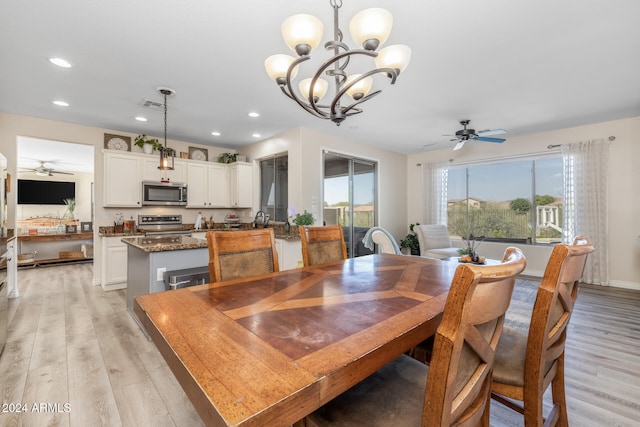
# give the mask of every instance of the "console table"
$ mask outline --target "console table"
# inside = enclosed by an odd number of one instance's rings
[[[36,243],[59,242],[71,242],[84,240],[93,242],[93,232],[87,232],[83,233],[55,234],[25,235],[18,235],[18,253],[22,253],[21,243]],[[93,259],[93,255],[85,257],[84,256],[60,257],[51,257],[44,259],[36,259],[32,261],[24,262],[19,262],[19,266],[31,266],[43,264],[47,264],[85,260],[89,260]]]

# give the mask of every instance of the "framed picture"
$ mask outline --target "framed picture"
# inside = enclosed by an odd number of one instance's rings
[[[85,233],[86,232],[92,232],[92,223],[90,222],[81,222],[81,232]]]
[[[208,161],[208,149],[195,147],[189,147],[189,159],[195,160]]]
[[[124,151],[131,151],[131,137],[104,133],[104,148],[108,149]]]
[[[77,225],[66,225],[66,233],[68,234],[77,233]]]

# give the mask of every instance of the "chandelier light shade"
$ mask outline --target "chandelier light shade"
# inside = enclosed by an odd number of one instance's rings
[[[167,96],[173,96],[175,93],[175,91],[169,88],[158,88],[158,92],[163,95],[164,101],[164,147],[159,149],[160,157],[160,164],[157,169],[164,170],[174,170],[174,159],[176,154],[175,150],[167,147]]]
[[[299,55],[308,54],[320,44],[323,34],[324,26],[320,20],[314,16],[306,14],[292,15],[284,21],[281,27],[281,31],[285,42],[290,49]]]
[[[371,8],[360,12],[354,16],[350,22],[349,28],[351,36],[355,43],[364,49],[371,50],[375,50],[380,45],[384,44],[390,35],[393,23],[393,18],[390,12],[384,9],[376,8]]]
[[[265,61],[265,69],[270,78],[275,81],[279,78],[286,78],[288,70],[291,65],[296,59],[290,55],[282,54],[278,54],[268,57]],[[297,66],[292,69],[291,78],[295,78],[297,76],[298,68]]]
[[[285,95],[293,100],[307,112],[317,117],[330,120],[338,125],[348,117],[362,112],[358,105],[381,93],[379,89],[372,91],[374,81],[373,76],[381,76],[389,79],[390,84],[394,84],[398,75],[406,69],[411,57],[411,49],[405,45],[394,45],[378,50],[388,40],[393,24],[393,17],[388,11],[378,8],[366,9],[355,15],[350,22],[349,29],[353,40],[358,45],[358,49],[351,49],[343,41],[343,34],[339,27],[339,10],[342,5],[342,0],[329,0],[333,10],[333,39],[325,43],[324,48],[333,54],[312,74],[298,83],[295,91],[293,80],[297,77],[300,65],[311,58],[311,52],[321,43],[323,32],[323,23],[313,15],[299,14],[285,19],[281,28],[285,44],[297,54],[297,58],[287,55],[272,55],[265,60],[265,69],[269,77],[275,81]],[[367,71],[348,72],[349,60],[355,56],[367,56],[373,59],[371,69]],[[320,100],[328,93],[331,81],[333,88],[332,99],[327,103],[319,104]]]

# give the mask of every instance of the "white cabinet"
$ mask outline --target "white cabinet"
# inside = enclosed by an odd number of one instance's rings
[[[103,193],[104,197],[103,204],[106,207],[141,207],[141,184],[143,159],[141,157],[113,152],[104,152],[104,188]]]
[[[158,156],[109,150],[104,150],[104,207],[142,207],[142,181],[161,181],[167,179],[171,182],[188,184],[188,201],[187,208],[250,208],[252,204],[252,164],[243,162],[228,164],[179,159],[174,159],[174,170],[164,171],[158,169],[159,160]]]
[[[279,267],[280,271],[293,269],[302,267],[301,240],[295,240],[275,239],[276,247],[278,254]]]
[[[183,160],[174,159],[174,170],[162,170],[158,169],[159,163],[159,156],[155,156],[151,158],[145,158],[143,162],[142,181],[155,181],[157,182],[166,180],[177,183],[185,183],[187,174],[186,169],[186,162]]]
[[[249,163],[233,163],[228,166],[229,174],[229,206],[233,208],[246,208],[252,206],[252,165]]]
[[[228,187],[227,170],[224,164],[212,164],[204,162],[189,162],[187,167],[188,202],[187,207],[194,208],[227,207],[229,195]]]
[[[127,287],[127,245],[121,241],[122,237],[102,237],[102,270],[101,285],[104,290],[108,290],[123,289]]]

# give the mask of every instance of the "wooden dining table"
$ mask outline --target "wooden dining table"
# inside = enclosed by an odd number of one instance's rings
[[[410,256],[375,254],[322,265],[286,271],[244,279],[208,284],[136,297],[134,311],[207,426],[288,426],[301,419],[434,333],[440,321],[451,282],[457,263]]]

